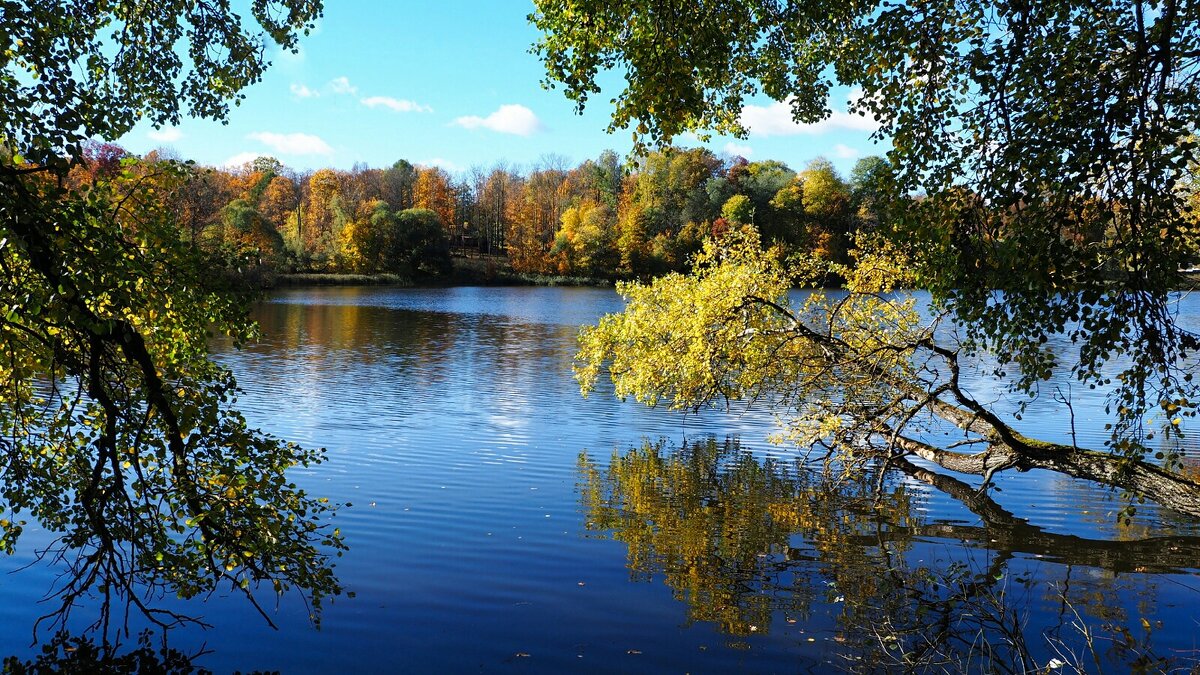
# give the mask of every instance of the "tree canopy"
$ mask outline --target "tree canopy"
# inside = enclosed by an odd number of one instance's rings
[[[143,118],[157,125],[177,125],[183,115],[213,119],[222,119],[247,86],[258,81],[268,65],[267,52],[272,44],[281,49],[294,49],[300,32],[308,33],[321,13],[322,0],[255,0],[250,7],[253,22],[243,20],[233,9],[229,0],[104,0],[83,3],[66,0],[5,2],[0,8],[0,105],[4,112],[0,125],[0,139],[12,150],[39,164],[78,159],[83,141],[95,137],[114,141]]]
[[[0,451],[3,455],[0,548],[13,552],[28,518],[58,537],[48,554],[68,569],[51,593],[59,602],[47,615],[58,622],[86,598],[98,599],[103,610],[95,621],[108,635],[111,602],[128,602],[159,624],[172,625],[188,618],[152,606],[164,590],[188,598],[224,585],[251,598],[261,585],[276,594],[295,587],[319,610],[321,599],[339,591],[329,558],[343,547],[339,533],[329,522],[332,506],[300,489],[285,473],[292,467],[320,462],[323,452],[304,449],[252,430],[234,407],[237,386],[230,372],[208,359],[209,330],[223,332],[239,342],[253,335],[245,297],[226,285],[223,272],[246,260],[207,254],[181,237],[177,211],[166,197],[176,194],[190,169],[173,163],[114,158],[80,175],[67,169],[87,162],[85,140],[117,138],[141,119],[172,125],[184,114],[220,120],[247,85],[259,80],[270,43],[289,50],[322,12],[320,0],[256,0],[251,7],[252,22],[237,15],[226,0],[0,2],[0,392]],[[278,237],[245,202],[225,209],[223,236],[246,246],[249,239]]]

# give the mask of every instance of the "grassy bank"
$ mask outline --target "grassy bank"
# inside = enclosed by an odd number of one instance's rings
[[[310,285],[325,286],[380,285],[413,286],[412,280],[395,274],[345,274],[323,273],[295,273],[275,275],[268,287],[306,286]]]
[[[260,285],[267,288],[299,286],[346,286],[387,285],[407,287],[420,286],[465,286],[469,285],[486,286],[521,285],[554,286],[612,286],[611,280],[587,277],[517,273],[513,271],[506,258],[498,256],[453,257],[451,271],[445,276],[412,278],[394,274],[295,273],[273,275],[268,279],[262,279]]]
[[[481,256],[477,257],[453,257],[452,262],[453,266],[451,274],[443,279],[433,280],[434,283],[444,283],[448,285],[527,285],[550,286],[611,286],[612,282],[606,279],[572,276],[516,273],[509,264],[507,258],[499,256]]]

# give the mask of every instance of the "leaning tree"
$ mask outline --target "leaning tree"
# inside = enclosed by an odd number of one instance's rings
[[[613,72],[624,79],[609,129],[631,128],[639,148],[691,130],[746,133],[740,114],[749,97],[763,95],[788,104],[797,122],[816,121],[827,115],[835,85],[855,87],[851,111],[878,119],[878,137],[890,142],[889,206],[872,243],[863,242],[859,270],[848,271],[850,295],[837,301],[818,293],[800,308],[785,304],[784,290],[797,279],[736,242],[729,253],[711,252],[691,280],[672,278],[644,288],[629,287],[631,307],[585,335],[581,366],[585,387],[607,358],[619,392],[691,406],[728,395],[774,395],[790,407],[802,441],[835,440],[840,452],[853,457],[868,441],[881,455],[916,454],[947,467],[990,477],[996,470],[1046,468],[1100,481],[1200,516],[1200,485],[1179,471],[1180,454],[1169,443],[1157,463],[1153,445],[1182,433],[1180,421],[1195,414],[1199,398],[1187,358],[1200,344],[1178,321],[1175,290],[1197,253],[1194,122],[1200,107],[1200,4],[1185,2],[1031,0],[1027,2],[752,0],[539,0],[531,20],[545,33],[534,49],[546,62],[548,86],[560,86],[581,109]],[[1108,447],[1098,451],[1028,439],[962,384],[962,360],[986,353],[996,364],[993,374],[1014,391],[1035,396],[1040,384],[1064,368],[1085,385],[1111,388]],[[931,290],[938,323],[953,323],[960,337],[951,343],[935,341],[936,324],[914,325],[914,309],[887,291],[909,284]],[[914,423],[930,414],[962,429],[954,448],[933,446]],[[636,362],[662,343],[687,356],[666,363],[690,364],[642,371]],[[1072,344],[1065,354],[1049,347],[1054,335]],[[686,323],[648,320],[657,311]]]

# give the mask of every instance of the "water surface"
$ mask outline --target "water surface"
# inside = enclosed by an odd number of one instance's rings
[[[795,672],[896,665],[902,653],[941,663],[1075,660],[1119,670],[1137,657],[1197,657],[1200,544],[1196,523],[1146,505],[1130,525],[1115,524],[1120,503],[1105,489],[1043,472],[1001,477],[992,499],[978,498],[970,478],[946,479],[912,465],[887,477],[878,503],[871,483],[834,482],[764,441],[775,423],[768,411],[706,411],[690,415],[617,402],[605,388],[582,400],[570,371],[578,327],[622,306],[612,290],[544,288],[291,289],[275,294],[255,311],[264,337],[243,351],[222,353],[245,389],[239,403],[251,422],[280,437],[328,449],[330,461],[297,477],[313,492],[350,505],[335,517],[351,549],[337,566],[348,594],[326,607],[317,631],[295,597],[271,608],[280,630],[272,630],[238,598],[219,596],[183,607],[202,613],[213,629],[176,634],[173,644],[213,649],[199,664],[217,671],[275,669],[287,672]],[[22,652],[46,570],[37,568],[0,578],[3,625],[23,627],[5,638],[6,653]],[[1102,396],[1071,389],[1075,436],[1083,446],[1102,444]],[[1052,440],[1071,440],[1071,420],[1046,396],[1025,416],[1023,431]],[[1006,395],[979,382],[986,401]],[[1085,646],[1083,630],[1092,634],[1095,654]]]

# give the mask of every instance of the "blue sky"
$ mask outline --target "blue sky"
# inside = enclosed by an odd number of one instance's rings
[[[525,20],[533,5],[519,0],[444,0],[437,2],[329,2],[315,32],[301,41],[299,54],[277,53],[263,81],[247,89],[245,101],[231,111],[227,125],[188,119],[177,128],[159,130],[140,125],[119,141],[130,151],[142,153],[158,147],[172,147],[181,157],[216,166],[243,163],[260,155],[273,156],[295,169],[347,168],[359,161],[378,168],[404,158],[416,164],[441,166],[454,173],[503,161],[514,168],[527,169],[548,155],[558,155],[571,166],[611,148],[624,156],[631,146],[629,132],[605,133],[615,88],[593,97],[584,115],[579,115],[560,91],[542,89],[543,66],[529,50],[539,33]],[[885,151],[870,141],[870,122],[844,113],[849,90],[838,90],[831,104],[835,116],[819,125],[793,125],[787,106],[764,99],[748,107],[743,118],[751,128],[748,139],[715,137],[705,144],[719,154],[740,154],[752,160],[778,159],[798,170],[817,155],[829,158],[845,175],[858,157]],[[694,137],[675,139],[682,146],[702,145]]]

